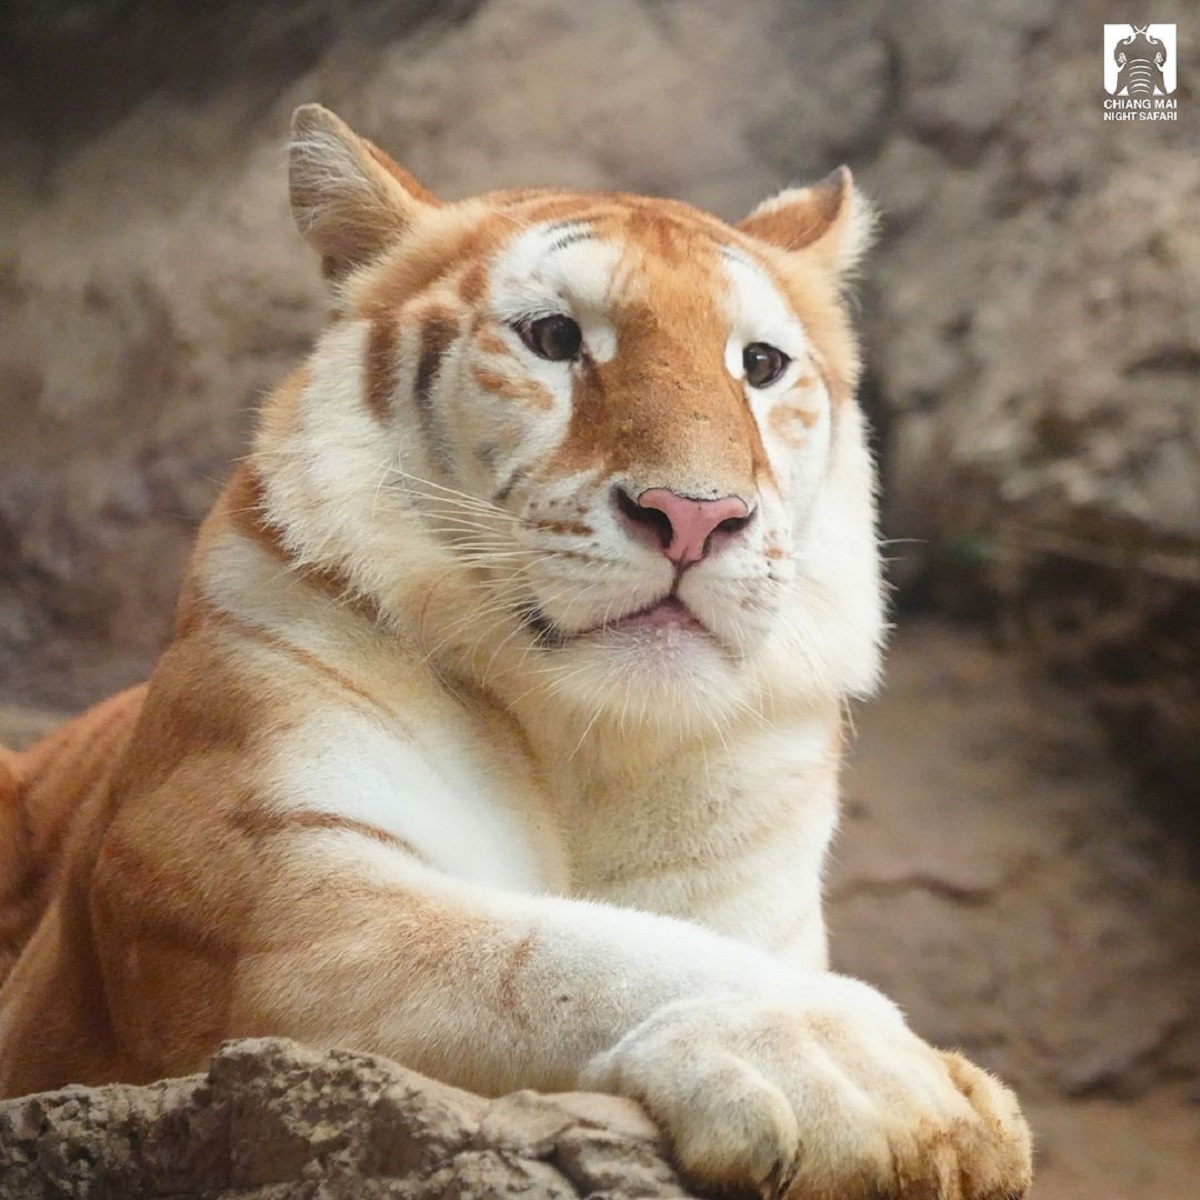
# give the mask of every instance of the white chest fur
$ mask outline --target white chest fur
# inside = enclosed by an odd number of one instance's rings
[[[772,947],[784,941],[820,942],[819,875],[836,813],[836,764],[830,761],[830,725],[814,717],[786,732],[757,732],[735,748],[694,746],[673,755],[607,768],[586,752],[553,767],[525,762],[462,714],[457,727],[389,729],[355,712],[325,712],[308,720],[279,747],[270,791],[282,808],[315,813],[374,828],[410,846],[437,868],[462,880],[524,892],[561,892],[694,920],[751,943]]]

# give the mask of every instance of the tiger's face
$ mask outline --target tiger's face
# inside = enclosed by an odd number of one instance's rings
[[[339,317],[315,353],[291,424],[291,473],[274,490],[316,559],[340,543],[340,566],[371,596],[413,596],[414,579],[427,580],[423,604],[431,653],[458,654],[498,688],[536,686],[572,708],[617,711],[642,720],[712,717],[791,693],[838,697],[871,687],[881,622],[870,466],[853,389],[859,363],[841,299],[839,274],[857,254],[865,222],[844,170],[816,188],[782,194],[735,228],[679,202],[615,195],[509,191],[444,205],[324,110],[303,109],[293,150],[292,191],[300,223],[321,253],[338,295]]]

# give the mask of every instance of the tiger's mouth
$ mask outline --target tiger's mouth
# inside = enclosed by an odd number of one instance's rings
[[[669,638],[685,633],[715,636],[685,603],[671,592],[656,601],[620,616],[569,632],[562,630],[535,604],[521,611],[522,621],[535,635],[539,644],[548,647],[560,647],[588,636],[607,631],[643,632]]]
[[[597,628],[624,629],[665,630],[677,629],[681,631],[710,632],[689,607],[677,597],[671,595],[613,621],[606,623]]]

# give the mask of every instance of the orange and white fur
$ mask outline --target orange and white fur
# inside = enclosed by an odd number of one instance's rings
[[[255,445],[202,529],[180,599],[176,634],[148,685],[110,700],[23,754],[0,757],[0,1094],[193,1072],[225,1037],[270,1034],[381,1053],[443,1080],[482,1091],[596,1088],[636,1098],[663,1125],[690,1180],[800,1197],[1016,1198],[1030,1182],[1029,1136],[1011,1093],[962,1057],[930,1048],[877,990],[827,971],[820,871],[836,821],[844,703],[876,684],[882,623],[872,472],[854,391],[859,362],[841,288],[869,233],[870,217],[844,169],[812,188],[786,190],[734,227],[677,202],[620,195],[515,190],[444,204],[325,109],[306,105],[296,115],[289,170],[294,213],[332,283],[336,314],[307,361],[266,401]]]

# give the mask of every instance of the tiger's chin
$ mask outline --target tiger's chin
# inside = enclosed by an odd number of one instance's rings
[[[707,724],[725,724],[735,712],[748,706],[748,668],[742,651],[708,626],[684,602],[670,596],[621,616],[571,631],[562,630],[537,611],[526,618],[544,652],[540,668],[547,690],[555,702],[589,722],[598,716],[615,717],[624,729],[699,731]]]

